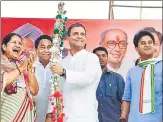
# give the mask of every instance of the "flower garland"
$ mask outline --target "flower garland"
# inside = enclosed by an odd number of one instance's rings
[[[54,29],[53,33],[54,33],[52,48],[51,46],[50,52],[52,53],[50,61],[53,63],[53,62],[57,62],[58,63],[62,58],[63,45],[63,41],[66,36],[66,29],[65,25],[68,19],[68,18],[64,16],[66,13],[67,12],[63,9],[65,4],[63,2],[59,2],[61,3],[58,3],[58,9],[57,13],[58,13],[56,17],[56,23],[54,25]],[[59,88],[59,82],[60,76],[58,74],[54,74],[54,77],[53,82],[51,86],[51,94],[49,98],[49,100],[52,106],[53,106],[52,117],[52,122],[63,122],[64,112],[63,114],[63,109],[64,107],[62,101],[62,94]],[[53,101],[56,100],[56,102]]]

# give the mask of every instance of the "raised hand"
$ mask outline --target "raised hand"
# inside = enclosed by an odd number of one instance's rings
[[[37,57],[37,53],[35,52],[31,52],[31,53],[28,58],[28,63],[27,70],[30,71],[33,69],[33,63],[36,61]]]
[[[29,63],[28,59],[25,59],[24,61],[19,67],[21,73],[26,70],[27,70],[28,63]]]

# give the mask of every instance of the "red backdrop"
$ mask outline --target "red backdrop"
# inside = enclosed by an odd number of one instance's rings
[[[77,22],[82,24],[86,27],[87,33],[87,49],[88,51],[92,51],[93,49],[99,45],[100,38],[101,32],[108,28],[120,28],[124,30],[128,35],[128,42],[129,44],[127,50],[127,54],[125,54],[131,57],[129,58],[134,58],[135,60],[135,55],[137,55],[132,41],[133,39],[134,34],[139,30],[145,27],[154,27],[154,28],[162,33],[162,21],[160,20],[81,20],[69,19],[66,26],[68,27],[73,23]],[[1,31],[2,35],[1,36],[2,38],[7,34],[13,31],[19,27],[24,24],[29,23],[39,28],[43,31],[44,34],[47,34],[52,35],[53,31],[53,27],[55,22],[55,20],[51,18],[52,19],[46,19],[48,18],[43,19],[39,18],[38,19],[32,18],[1,18]]]

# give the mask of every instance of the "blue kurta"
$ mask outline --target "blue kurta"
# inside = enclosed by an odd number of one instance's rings
[[[131,102],[130,104],[130,108],[129,121],[127,122],[162,122],[162,87],[163,84],[162,79],[163,74],[162,73],[162,61],[161,61],[156,64],[155,65],[154,77],[155,79],[155,111],[154,113],[142,114],[139,113],[139,109],[140,91],[141,81],[142,71],[145,69],[142,67],[136,66],[129,70],[126,81],[125,89],[124,94],[122,99]]]

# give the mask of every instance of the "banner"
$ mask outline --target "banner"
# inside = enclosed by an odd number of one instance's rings
[[[123,51],[124,55],[119,63],[120,63],[121,71],[118,72],[123,75],[125,79],[128,70],[132,67],[134,66],[135,61],[138,57],[138,55],[135,49],[133,42],[133,38],[136,33],[141,29],[148,27],[151,27],[162,34],[162,20],[88,20],[84,19],[84,20],[69,19],[66,26],[68,28],[71,24],[76,23],[80,23],[84,25],[86,29],[87,44],[86,49],[91,52],[92,52],[94,48],[100,46],[101,36],[102,32],[103,32],[108,29],[119,29],[126,33],[127,37],[127,44],[128,42],[127,48]],[[51,36],[53,33],[53,28],[55,21],[55,19],[51,18],[52,19],[48,19],[22,18],[1,18],[1,23],[2,21],[1,28],[1,38],[3,39],[4,36],[9,33],[13,32],[17,32],[23,30],[28,30],[30,32],[25,32],[24,37],[29,37],[31,40],[33,37],[33,43],[37,36],[35,35],[43,34],[47,34]],[[28,25],[33,25],[36,29],[33,30],[23,29],[22,28]],[[65,39],[64,44],[65,48],[69,48],[68,42]],[[27,46],[32,47],[32,43],[30,46],[30,41],[27,41],[26,47]],[[113,58],[110,55],[109,58]],[[34,35],[29,35],[32,34]],[[120,52],[121,54],[121,49]]]

